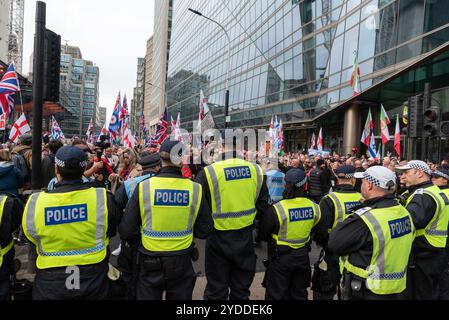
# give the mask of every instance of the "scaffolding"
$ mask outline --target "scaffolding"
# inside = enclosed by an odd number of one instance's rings
[[[9,32],[8,51],[8,62],[15,62],[15,70],[20,73],[22,72],[23,50],[24,26],[24,6],[25,0],[10,0]]]

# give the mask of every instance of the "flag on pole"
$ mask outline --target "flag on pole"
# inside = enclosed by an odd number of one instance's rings
[[[390,138],[388,127],[389,123],[390,125],[390,120],[383,106],[384,105],[381,105],[380,122],[381,132],[382,140],[382,144],[385,145],[390,139]]]
[[[63,139],[65,138],[61,129],[58,123],[54,117],[53,115],[52,117],[52,126],[51,131],[52,137],[54,140],[58,140]]]
[[[212,114],[209,109],[207,100],[204,94],[203,90],[200,90],[200,103],[199,108],[200,112],[201,130],[201,134],[202,133],[206,130],[215,128],[215,123]]]
[[[5,131],[6,127],[6,118],[5,114],[0,114],[0,131]]]
[[[357,52],[354,52],[353,70],[351,76],[350,84],[353,89],[353,94],[354,96],[358,95],[360,91],[359,91],[360,71],[358,60]]]
[[[166,139],[168,135],[168,117],[167,106],[165,106],[163,115],[162,116],[157,126],[156,134],[151,137],[151,142],[157,144],[161,145]]]
[[[14,110],[15,102],[13,95],[14,94],[0,94],[0,115],[3,114],[7,115],[4,117],[7,119],[9,119],[12,115]]]
[[[180,113],[178,113],[177,122],[176,120],[175,129],[175,140],[182,141],[181,130],[181,124]]]
[[[126,94],[125,93],[123,100],[123,102],[122,107],[120,111],[120,114],[119,121],[120,119],[121,131],[123,137],[128,126],[129,118],[129,116],[128,107]]]
[[[371,110],[369,109],[368,117],[366,121],[364,129],[362,134],[361,141],[363,143],[368,147],[370,146],[371,137],[373,133],[374,127],[374,123],[372,117]]]
[[[14,64],[10,64],[6,72],[0,80],[0,95],[8,94],[12,94],[16,92],[20,91],[20,87],[16,72],[15,72],[14,68]]]
[[[322,129],[321,127],[318,138],[317,147],[319,151],[323,151],[323,146],[324,142],[323,141],[323,136]]]
[[[12,142],[17,143],[19,139],[20,136],[26,134],[26,133],[31,131],[31,129],[24,114],[22,112],[22,114],[17,121],[16,121],[11,129],[10,133],[9,138]]]
[[[282,119],[280,119],[279,123],[278,140],[278,149],[281,150],[283,149],[284,138],[283,131],[283,126]]]
[[[93,123],[93,119],[91,118],[86,134],[88,142],[91,143],[93,143],[93,138],[94,130]]]
[[[315,133],[313,133],[310,146],[310,149],[316,149],[316,137]]]
[[[371,158],[375,159],[377,156],[376,146],[375,142],[374,135],[371,135],[370,142],[370,144],[368,148],[369,154]]]
[[[134,148],[136,144],[136,140],[134,136],[132,135],[131,130],[127,128],[124,133],[123,142],[124,142],[124,146],[128,148]]]
[[[399,115],[397,115],[397,119],[395,133],[394,147],[398,155],[398,159],[399,158],[401,157],[401,145],[400,147],[401,137],[400,126],[399,119]]]
[[[109,126],[109,131],[114,139],[117,136],[121,126],[120,120],[121,110],[121,95],[119,92],[114,109]]]

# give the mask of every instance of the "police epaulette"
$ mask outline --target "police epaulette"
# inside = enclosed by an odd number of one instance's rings
[[[413,195],[416,194],[422,194],[420,195],[424,194],[425,190],[426,189],[417,189],[413,194]]]
[[[356,214],[360,216],[364,215],[367,212],[373,209],[370,207],[365,207],[363,208],[358,210],[354,212]]]

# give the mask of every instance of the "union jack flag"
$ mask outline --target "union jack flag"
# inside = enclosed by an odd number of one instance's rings
[[[9,94],[11,94],[20,91],[20,87],[15,70],[14,69],[14,65],[12,64],[11,63],[6,72],[3,76],[0,81],[0,95]]]
[[[0,94],[0,115],[4,114],[6,117],[6,119],[9,119],[12,115],[14,110],[15,102],[13,95],[14,94]]]
[[[52,127],[51,131],[53,139],[56,140],[63,139],[65,138],[63,133],[58,123],[54,117],[53,115],[52,118]]]
[[[151,137],[150,139],[150,143],[158,144],[161,145],[166,139],[168,135],[168,116],[167,107],[165,107],[164,112],[158,124],[156,134]]]

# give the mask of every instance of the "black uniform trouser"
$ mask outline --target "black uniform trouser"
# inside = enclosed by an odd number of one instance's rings
[[[10,278],[13,273],[13,268],[14,268],[13,264],[14,252],[14,248],[12,248],[11,251],[6,254],[3,258],[2,266],[0,268],[0,301],[10,300],[11,299],[10,292]]]
[[[439,295],[438,299],[441,300],[449,300],[449,263],[447,263],[439,282]]]
[[[210,237],[206,240],[205,263],[205,270],[207,279],[207,283],[204,295],[204,300],[227,300],[228,298],[232,300],[248,300],[250,296],[250,287],[254,279],[257,258],[254,249],[252,228],[247,228],[241,230],[222,232],[214,230]]]
[[[299,252],[294,254],[288,253],[280,255],[277,259],[271,259],[267,268],[265,278],[266,295],[265,296],[266,300],[308,300],[308,295],[307,288],[310,286],[311,270],[308,250],[302,250]]]
[[[163,293],[166,293],[165,300],[192,300],[192,295],[196,280],[196,276],[193,267],[190,254],[168,257],[153,257],[142,254],[139,254],[139,263],[136,288],[136,296],[137,300],[162,300]]]
[[[107,276],[108,268],[108,263],[104,261],[98,264],[78,267],[79,273],[79,288],[75,279],[77,274],[72,267],[64,268],[56,268],[40,270],[37,271],[33,291],[33,300],[105,300],[110,299],[110,281]]]
[[[435,254],[430,255],[424,259],[415,257],[413,259],[413,264],[414,268],[408,268],[407,277],[407,287],[406,298],[412,300],[437,300],[439,295],[438,285],[441,277],[445,269],[446,263],[446,259],[444,254],[440,254],[440,252],[436,252]]]
[[[121,251],[118,257],[117,262],[117,266],[121,273],[121,277],[123,281],[126,288],[126,299],[131,300],[135,300],[136,296],[137,266],[137,245],[135,244],[131,245],[124,241],[121,241]]]
[[[325,271],[319,268],[320,260],[314,266],[314,274],[312,280],[313,300],[333,300],[338,291],[339,284],[341,277],[339,267],[339,262],[338,257],[327,253],[324,258],[327,265],[327,270]]]

